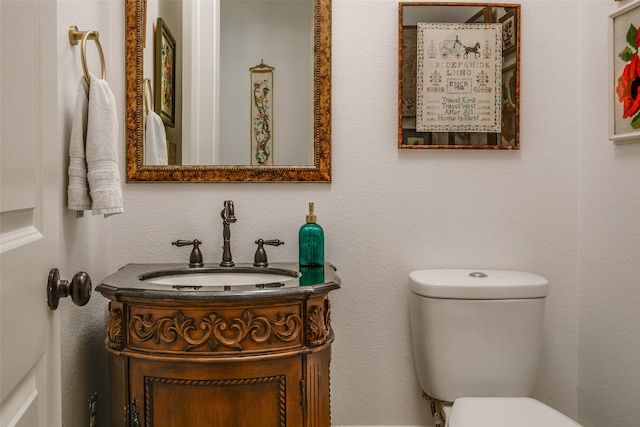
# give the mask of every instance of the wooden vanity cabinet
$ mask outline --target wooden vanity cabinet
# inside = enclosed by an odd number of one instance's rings
[[[130,364],[130,398],[132,402],[140,402],[136,409],[144,414],[144,422],[139,421],[140,425],[152,425],[156,427],[193,426],[268,426],[303,425],[302,404],[302,364],[299,357],[257,362],[203,363],[178,363],[132,360]]]
[[[319,287],[311,293],[280,295],[275,292],[273,298],[245,298],[218,300],[158,299],[103,293],[110,301],[106,345],[108,353],[110,389],[110,418],[112,427],[213,427],[330,427],[329,368],[333,335],[330,323],[329,292],[337,286]]]

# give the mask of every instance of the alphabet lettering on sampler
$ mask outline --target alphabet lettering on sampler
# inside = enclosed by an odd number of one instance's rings
[[[416,128],[417,132],[499,132],[501,125],[501,103],[502,71],[501,30],[500,25],[486,24],[479,25],[471,24],[422,23],[418,22],[417,28],[418,52],[417,77]]]

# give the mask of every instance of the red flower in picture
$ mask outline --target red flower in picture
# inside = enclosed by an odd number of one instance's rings
[[[640,58],[638,55],[638,48],[640,45],[640,35],[637,27],[631,24],[627,32],[626,37],[627,45],[619,52],[618,56],[622,61],[626,63],[618,79],[616,90],[619,102],[622,104],[622,117],[626,119],[632,117],[630,125],[634,130],[640,128]]]
[[[638,96],[638,90],[640,86],[640,59],[637,54],[632,57],[630,62],[626,64],[622,73],[618,80],[618,84],[616,90],[619,100],[623,105],[623,118],[627,118],[636,114],[640,109],[640,99]]]

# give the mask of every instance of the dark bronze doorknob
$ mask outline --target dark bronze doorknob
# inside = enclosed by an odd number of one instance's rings
[[[47,287],[47,299],[48,305],[51,310],[57,310],[59,299],[64,297],[71,296],[73,303],[79,306],[87,304],[90,299],[92,290],[92,284],[90,276],[85,272],[79,272],[75,274],[70,282],[66,280],[61,280],[58,269],[54,268],[50,270]]]

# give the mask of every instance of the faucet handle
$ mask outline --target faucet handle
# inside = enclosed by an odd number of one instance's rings
[[[177,240],[172,242],[172,245],[180,247],[185,246],[193,246],[192,252],[191,252],[189,260],[189,268],[200,267],[204,266],[203,260],[203,256],[198,246],[202,244],[201,240],[195,239],[193,241],[185,240]]]
[[[254,263],[252,264],[256,267],[267,267],[268,265],[266,252],[263,245],[267,245],[278,246],[283,245],[285,242],[278,239],[270,240],[259,239],[254,242],[258,245],[254,258]]]

